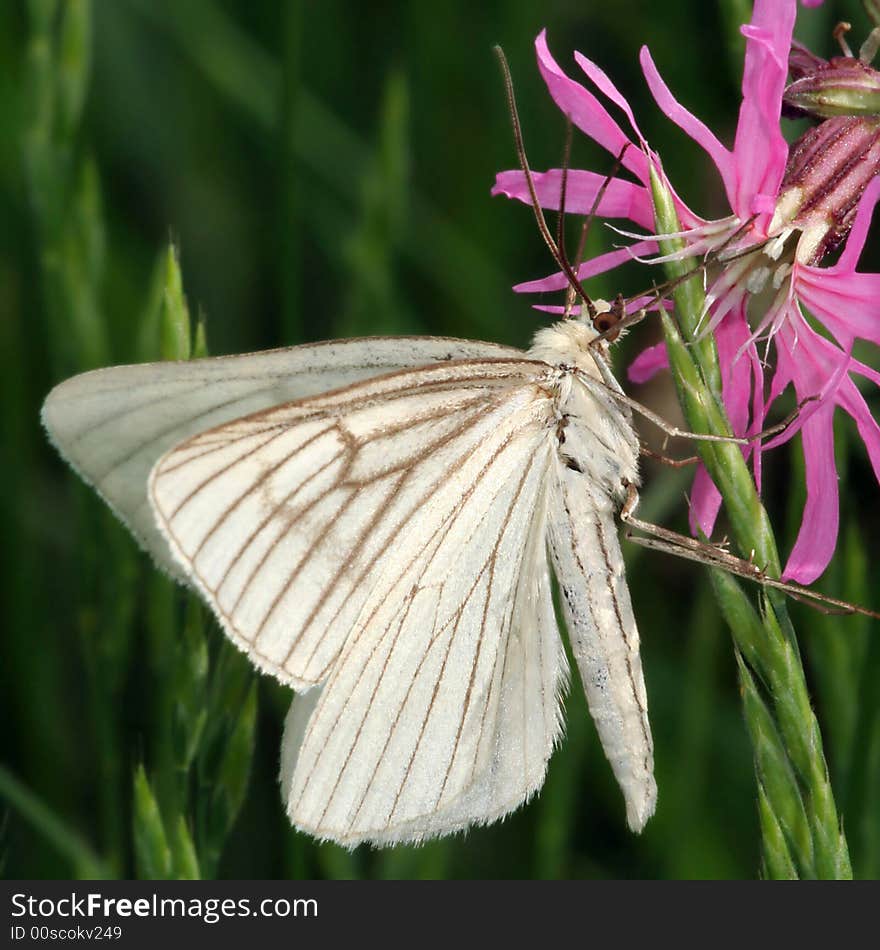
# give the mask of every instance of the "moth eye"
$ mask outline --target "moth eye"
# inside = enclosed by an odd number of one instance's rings
[[[606,311],[596,316],[593,321],[593,326],[599,335],[607,333],[613,329],[621,318],[614,313]],[[609,342],[613,342],[618,336],[618,332],[610,333],[607,338]]]

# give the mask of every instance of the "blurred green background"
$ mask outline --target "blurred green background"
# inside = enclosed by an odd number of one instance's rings
[[[255,675],[199,607],[154,572],[126,533],[53,453],[38,423],[39,405],[53,383],[85,368],[159,357],[169,238],[176,244],[192,317],[203,314],[210,353],[237,352],[338,336],[401,332],[457,335],[525,346],[542,318],[509,285],[553,269],[526,207],[488,196],[495,172],[516,163],[493,43],[504,46],[513,70],[532,166],[559,165],[565,128],[536,71],[531,43],[542,26],[565,69],[579,48],[613,75],[684,198],[708,217],[724,213],[723,195],[708,161],[652,107],[637,69],[637,49],[646,41],[673,91],[728,140],[735,124],[742,47],[733,25],[749,18],[748,3],[616,2],[308,2],[189,0],[8,0],[0,6],[0,385],[2,520],[2,764],[0,768],[0,870],[7,877],[131,876],[314,877],[753,877],[760,854],[752,761],[737,695],[734,655],[700,567],[626,545],[628,572],[643,642],[660,792],[658,812],[640,838],[626,831],[623,804],[597,743],[578,682],[567,701],[568,730],[541,794],[503,823],[416,848],[347,852],[291,831],[278,795],[277,766],[287,691]],[[830,617],[793,607],[857,876],[880,876],[880,630],[859,618]],[[878,490],[855,432],[842,422],[839,439],[843,505],[841,550],[820,587],[876,607]],[[767,503],[781,537],[791,543],[804,498],[797,453],[775,452],[767,461]],[[644,517],[683,529],[688,473],[645,466]],[[868,30],[859,6],[853,2],[802,12],[797,33],[822,55],[833,54],[829,31],[838,18],[851,19],[857,46]],[[651,279],[636,265],[631,273],[589,285],[595,296],[639,290]],[[610,172],[612,160],[576,138],[572,165]],[[643,325],[620,345],[617,372],[658,331]],[[664,383],[637,395],[670,416],[676,407]],[[876,241],[861,269],[880,270]],[[594,251],[614,238],[596,226]]]

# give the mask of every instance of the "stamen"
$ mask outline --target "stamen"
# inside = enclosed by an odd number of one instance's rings
[[[774,289],[779,290],[781,286],[793,269],[791,264],[788,262],[783,262],[774,272],[772,281]]]
[[[835,27],[832,33],[833,36],[840,46],[845,56],[853,58],[853,53],[845,38],[846,34],[851,30],[851,24],[842,20]]]
[[[778,260],[783,252],[787,240],[794,230],[792,227],[787,227],[768,241],[764,248],[764,253],[774,261]]]
[[[874,59],[880,47],[880,25],[871,31],[861,47],[859,53],[859,60],[866,64],[870,64]]]

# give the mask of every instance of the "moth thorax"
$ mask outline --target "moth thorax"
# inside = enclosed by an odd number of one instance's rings
[[[529,353],[530,358],[541,360],[552,365],[565,364],[578,367],[584,371],[596,374],[595,360],[590,351],[590,345],[597,334],[590,321],[576,318],[561,321],[550,326],[539,329],[535,335]]]

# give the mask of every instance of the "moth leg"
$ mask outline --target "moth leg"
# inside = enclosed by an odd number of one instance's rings
[[[757,433],[744,437],[725,436],[687,431],[671,424],[643,404],[626,395],[620,388],[610,369],[599,353],[593,352],[594,361],[602,377],[599,381],[582,372],[578,372],[578,377],[588,388],[600,386],[615,399],[654,424],[669,437],[685,438],[697,441],[706,441],[749,445],[763,440],[787,429],[799,416],[805,405],[818,399],[819,395],[812,395],[805,398],[781,421]]]
[[[750,437],[749,441],[763,440],[781,432],[788,428],[799,416],[804,407],[808,404],[819,399],[819,393],[803,398],[798,404],[784,419]]]
[[[826,613],[859,614],[880,620],[880,613],[809,589],[795,583],[782,581],[771,577],[760,567],[749,560],[739,557],[716,545],[695,539],[671,530],[637,518],[634,513],[639,501],[638,493],[633,485],[627,483],[625,500],[620,512],[621,521],[627,526],[626,538],[646,547],[719,569],[762,585],[771,587]],[[633,529],[643,532],[644,536],[634,534]]]
[[[621,391],[609,369],[600,357],[594,359],[603,379],[599,381],[583,372],[577,371],[578,379],[594,392],[598,387],[616,400],[650,421],[670,437],[685,438],[694,440],[748,445],[755,440],[757,436],[746,438],[691,432],[670,424],[661,416]]]
[[[646,457],[651,458],[667,466],[675,468],[682,468],[699,463],[700,459],[698,455],[691,456],[681,459],[674,459],[652,449],[643,443],[640,447],[640,453]]]

